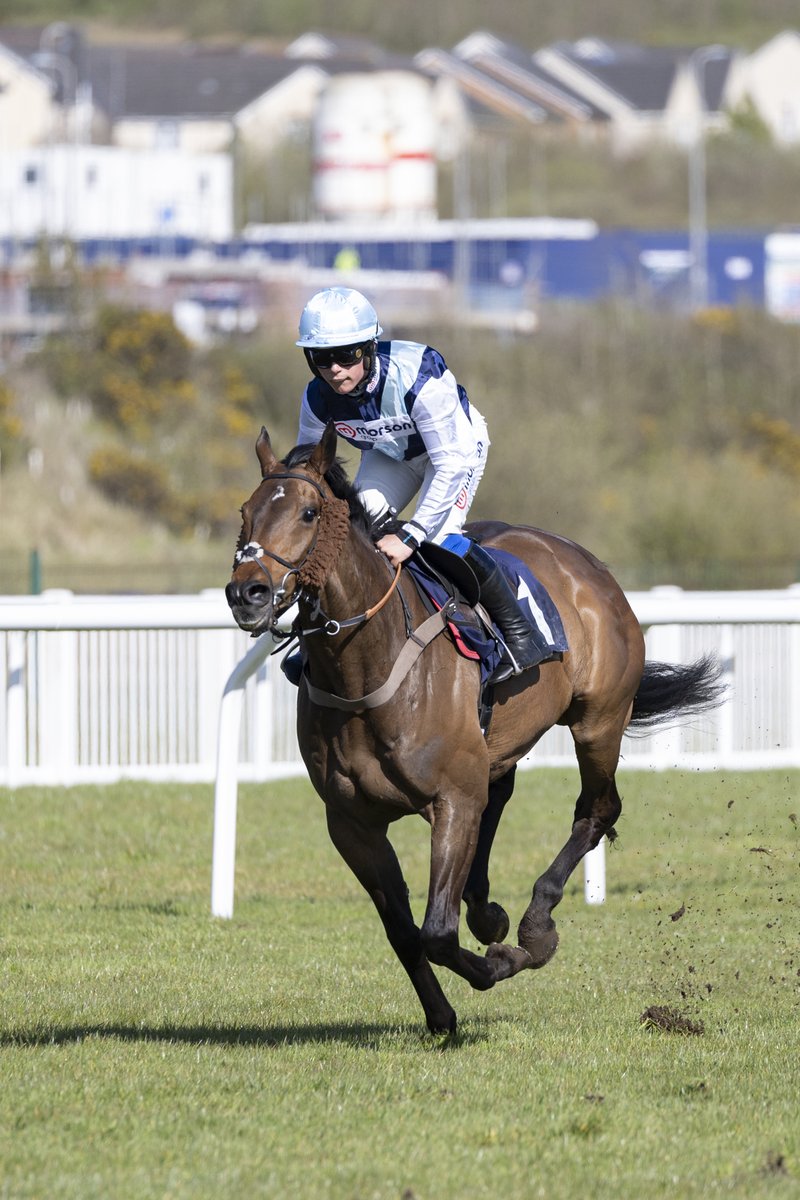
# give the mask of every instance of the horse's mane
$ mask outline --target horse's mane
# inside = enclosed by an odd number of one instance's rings
[[[336,497],[348,503],[351,523],[368,535],[372,528],[373,520],[363,503],[356,489],[349,479],[345,470],[341,459],[337,458],[324,476],[326,482]],[[313,444],[302,444],[294,447],[283,461],[283,465],[290,470],[299,465],[307,463],[315,447]]]

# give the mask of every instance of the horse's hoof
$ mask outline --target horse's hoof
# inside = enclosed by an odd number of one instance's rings
[[[505,943],[494,943],[487,948],[486,959],[493,967],[498,980],[510,977],[533,965],[527,951],[521,947],[509,945]]]
[[[456,1033],[457,1023],[457,1014],[448,1004],[446,1008],[435,1011],[426,1011],[426,1023],[430,1033],[436,1035],[447,1035]]]
[[[475,938],[484,945],[488,945],[505,941],[509,930],[509,919],[505,910],[498,904],[494,902],[468,904],[466,920],[468,927]]]
[[[554,955],[558,946],[559,936],[555,926],[543,934],[532,936],[526,935],[524,931],[520,925],[519,937],[520,943],[528,953],[530,960],[529,966],[533,969],[538,969],[544,966]]]

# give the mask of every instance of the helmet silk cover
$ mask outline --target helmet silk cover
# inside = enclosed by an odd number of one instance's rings
[[[298,346],[309,349],[352,345],[376,339],[382,332],[374,307],[359,291],[343,287],[333,287],[317,293],[309,300],[300,317]]]

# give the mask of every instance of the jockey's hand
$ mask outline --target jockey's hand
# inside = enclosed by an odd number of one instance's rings
[[[389,533],[385,535],[376,542],[377,549],[383,553],[395,568],[412,556],[415,547],[405,544],[397,535]]]

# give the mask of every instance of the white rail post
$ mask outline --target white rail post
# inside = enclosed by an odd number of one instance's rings
[[[726,694],[717,718],[718,742],[717,752],[725,762],[733,758],[735,747],[735,721],[734,696],[736,658],[734,625],[726,624],[721,627],[720,650],[722,677],[721,681],[726,690]]]
[[[230,919],[233,915],[238,791],[238,752],[244,688],[251,675],[257,671],[275,645],[271,636],[267,634],[261,637],[237,665],[226,683],[220,707],[217,751],[212,868],[211,911],[213,916]]]
[[[78,750],[77,660],[78,634],[67,627],[63,630],[44,632],[37,636],[37,685],[40,712],[39,729],[40,763],[53,768],[59,781],[68,784],[73,782],[79,756]],[[60,606],[64,613],[75,600],[74,593],[65,589],[48,589],[41,594],[49,602]]]
[[[7,638],[6,724],[6,748],[7,758],[6,779],[8,788],[14,788],[22,782],[24,769],[27,762],[26,709],[26,632],[20,631],[8,631]]]
[[[604,904],[606,897],[606,871],[605,848],[606,840],[604,836],[595,848],[586,854],[584,860],[584,895],[586,903],[591,905]]]
[[[200,631],[197,642],[197,731],[200,760],[213,767],[220,715],[219,705],[221,693],[225,687],[231,664],[238,662],[241,654],[240,643],[244,644],[244,636],[231,620],[227,626],[220,628],[211,628]],[[228,611],[223,592],[219,589],[206,589],[200,594],[211,599],[219,597]]]
[[[800,622],[795,622],[790,629],[790,670],[789,679],[790,683],[788,727],[790,749],[794,752],[795,758],[800,758]],[[800,585],[795,586],[800,592]]]

